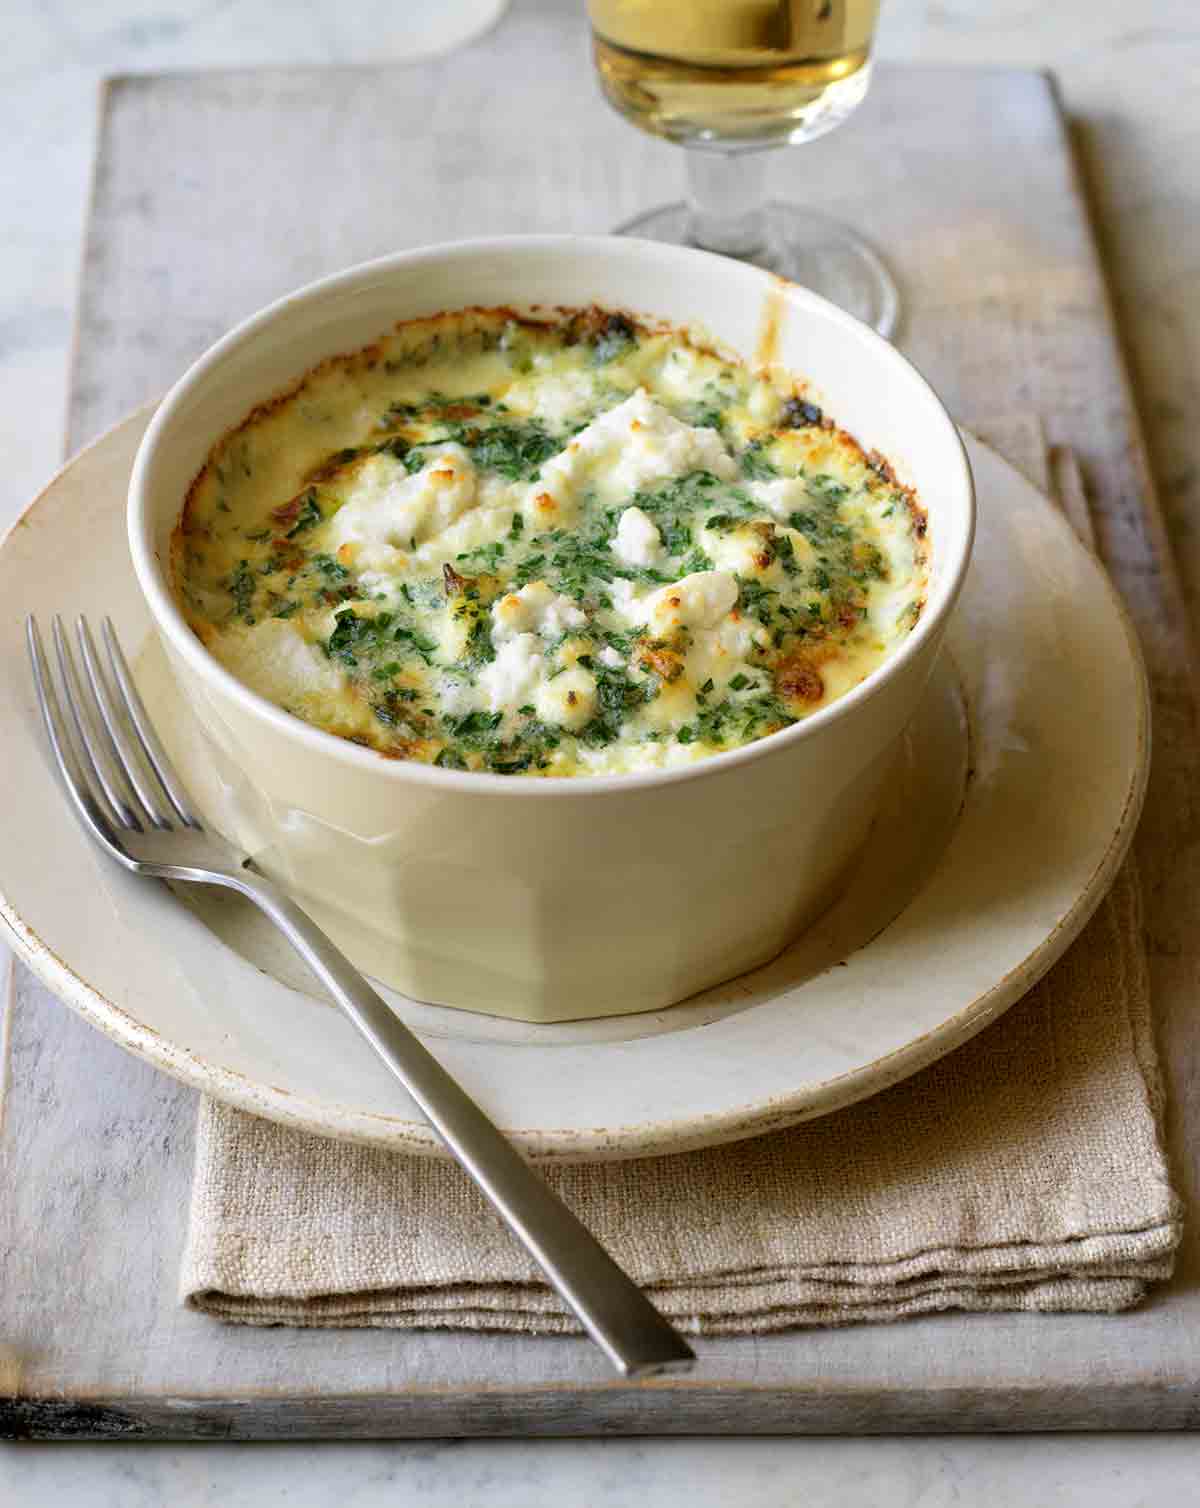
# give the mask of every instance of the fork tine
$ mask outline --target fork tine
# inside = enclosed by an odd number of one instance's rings
[[[102,792],[107,804],[106,813],[112,816],[119,827],[140,830],[143,825],[143,813],[129,802],[113,775],[95,736],[93,722],[60,617],[56,613],[51,624],[53,641],[58,664],[61,693],[75,736],[74,743],[81,767],[94,793]]]
[[[95,701],[108,749],[154,826],[169,829],[172,823],[161,811],[159,800],[147,779],[137,751],[139,747],[136,738],[130,736],[128,719],[121,715],[114,705],[111,692],[98,661],[90,628],[82,615],[76,619],[76,633],[87,676]]]
[[[115,815],[106,810],[106,798],[96,793],[84,774],[61,712],[35,618],[31,615],[26,618],[26,638],[39,705],[55,762],[70,798],[82,823],[102,845],[120,849],[114,830],[117,825]]]
[[[140,748],[179,817],[186,825],[203,832],[203,824],[191,803],[186,791],[156,733],[134,683],[110,618],[105,617],[102,630],[114,677],[130,720],[139,740]]]

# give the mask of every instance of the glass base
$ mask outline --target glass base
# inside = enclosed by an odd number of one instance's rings
[[[765,232],[761,248],[740,258],[823,296],[890,339],[896,330],[899,313],[899,290],[882,260],[864,240],[843,223],[801,205],[773,202],[762,211]],[[648,211],[617,227],[616,233],[686,245],[697,244],[690,232],[690,210],[683,202]]]

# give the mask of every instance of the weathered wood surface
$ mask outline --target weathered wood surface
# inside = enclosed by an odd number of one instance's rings
[[[1200,1423],[1200,1318],[1195,1231],[1189,1230],[1174,1283],[1140,1312],[1120,1317],[951,1316],[900,1325],[708,1342],[692,1381],[614,1384],[587,1342],[425,1333],[284,1331],[223,1327],[178,1308],[175,1289],[188,1200],[194,1096],[93,1034],[21,972],[11,1018],[0,1170],[0,1433],[66,1437],[270,1438],[333,1435],[838,1432],[1191,1426]],[[222,74],[118,80],[107,95],[83,287],[70,439],[72,449],[168,383],[216,335],[265,300],[322,273],[399,246],[480,232],[601,229],[679,190],[678,157],[607,114],[588,81],[585,42],[571,8],[523,6],[477,47],[424,67]],[[1041,413],[1051,446],[1072,446],[1092,498],[1099,542],[1141,631],[1154,682],[1157,748],[1150,795],[1139,839],[1153,979],[1168,1079],[1170,1147],[1179,1188],[1191,1203],[1200,1141],[1194,944],[1197,757],[1191,654],[1072,160],[1048,80],[1026,72],[886,70],[861,117],[823,142],[780,159],[780,190],[821,190],[890,255],[909,305],[901,342],[967,422],[1012,410]]]

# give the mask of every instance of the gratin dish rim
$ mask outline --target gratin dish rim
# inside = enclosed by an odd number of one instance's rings
[[[958,430],[932,386],[906,357],[869,327],[810,291],[738,262],[729,264],[738,274],[756,274],[765,298],[772,292],[843,327],[849,336],[895,366],[907,382],[916,384],[944,422],[948,456],[958,473],[949,483],[960,493],[966,517],[956,558],[934,561],[936,580],[917,623],[898,646],[855,687],[793,726],[679,767],[554,779],[514,779],[508,775],[441,768],[424,762],[389,759],[284,711],[233,675],[206,648],[188,624],[171,588],[169,563],[162,562],[154,546],[155,523],[151,515],[150,474],[161,446],[168,441],[178,411],[221,364],[271,325],[309,304],[421,262],[475,258],[481,255],[555,251],[573,255],[651,254],[693,263],[726,261],[709,252],[616,236],[516,235],[458,240],[386,255],[310,283],[277,299],[227,332],[189,367],[160,403],[137,451],[129,485],[127,522],[130,551],[137,580],[155,623],[192,673],[212,682],[245,712],[314,751],[385,779],[480,795],[501,791],[534,799],[652,789],[719,775],[745,763],[783,754],[802,741],[812,739],[879,693],[921,651],[927,639],[940,633],[957,599],[970,561],[975,531],[975,494],[969,462]],[[655,311],[620,310],[642,319],[662,319]],[[478,306],[467,293],[455,308]],[[267,402],[277,394],[264,392],[254,403]],[[696,309],[695,321],[703,323],[704,309]]]

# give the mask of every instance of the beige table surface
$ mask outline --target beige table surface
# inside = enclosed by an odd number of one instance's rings
[[[1064,6],[1049,19],[1027,6],[996,4],[982,21],[971,6],[916,7],[896,4],[884,40],[895,52],[916,46],[945,55],[1060,62],[1068,99],[1089,110],[1082,138],[1097,200],[1103,207],[1123,309],[1137,308],[1139,318],[1124,327],[1133,332],[1142,403],[1151,420],[1152,447],[1171,515],[1182,519],[1196,437],[1187,415],[1194,407],[1196,324],[1197,237],[1184,148],[1197,132],[1182,84],[1197,55],[1183,7],[1159,6],[1141,30],[1128,26],[1129,11],[1105,6]],[[30,481],[48,468],[47,431],[61,385],[62,305],[72,226],[53,196],[64,196],[81,164],[78,127],[71,138],[73,87],[105,57],[118,66],[139,55],[148,64],[206,60],[260,61],[272,17],[244,16],[246,47],[209,15],[173,13],[154,24],[106,5],[103,24],[77,25],[59,55],[60,75],[45,69],[8,92],[16,143],[67,130],[48,166],[68,170],[24,174],[16,250],[25,253],[7,287],[14,314],[5,328],[11,337],[1,375],[10,386],[5,415],[23,441],[14,455],[12,503],[19,502],[24,464]],[[969,1456],[915,1447],[907,1457],[881,1448],[859,1481],[882,1489],[905,1465],[921,1501],[943,1501],[950,1478],[978,1463],[980,1487],[998,1465],[1016,1458],[997,1442]],[[768,1489],[797,1457],[763,1446],[753,1458],[731,1450],[706,1479],[714,1492],[726,1490],[743,1464],[752,1479]],[[293,58],[320,57],[327,46],[353,58],[355,39],[326,16],[326,24],[288,36]],[[840,1462],[866,1459],[823,1447],[802,1458],[831,1483]],[[1153,71],[1154,87],[1116,78],[1116,62],[1125,54],[1141,60]],[[1142,1489],[1166,1485],[1178,1451],[1158,1449],[1155,1470],[1138,1476]],[[1097,1481],[1114,1482],[1128,1456],[1094,1449]],[[502,1480],[511,1484],[527,1473],[509,1452]],[[18,40],[53,43],[30,23]],[[1037,1475],[1042,1493],[1058,1491],[1042,1469]],[[1187,548],[1182,549],[1185,581],[1195,574]]]

